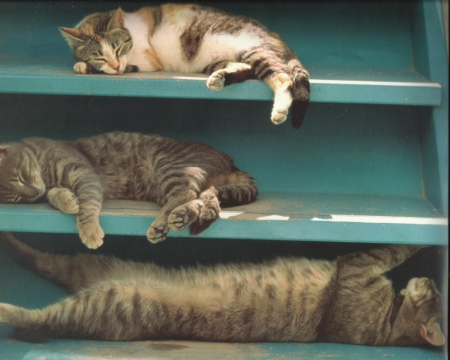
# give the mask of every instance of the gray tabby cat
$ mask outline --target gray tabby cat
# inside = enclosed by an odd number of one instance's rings
[[[190,234],[200,234],[219,216],[220,206],[232,206],[250,203],[256,199],[257,188],[251,176],[235,167],[230,156],[202,143],[170,139],[155,135],[146,135],[135,133],[114,132],[71,141],[54,140],[42,138],[28,138],[16,143],[0,144],[0,203],[29,203],[46,199],[56,208],[68,214],[76,214],[78,231],[82,241],[88,248],[98,248],[103,242],[104,233],[99,223],[99,216],[103,199],[125,199],[157,202],[163,208],[148,230],[147,237],[152,242],[158,242],[165,239],[169,230],[181,231],[190,225]]]
[[[83,74],[97,72],[116,75],[133,71],[160,71],[208,74],[207,86],[212,90],[220,90],[225,86],[253,78],[264,81],[274,92],[274,103],[271,115],[272,123],[279,124],[285,121],[291,104],[293,108],[292,123],[295,128],[300,127],[309,104],[309,74],[303,67],[295,54],[277,34],[269,31],[266,27],[257,21],[243,16],[235,16],[219,10],[192,4],[167,4],[156,7],[144,7],[133,13],[126,13],[119,9],[109,12],[92,14],[84,18],[76,28],[60,28],[61,33],[71,46],[77,62],[74,67],[75,72]]]
[[[180,339],[215,341],[250,342],[262,341],[327,342],[374,345],[416,345],[429,343],[438,347],[446,342],[440,327],[441,305],[440,296],[433,281],[427,278],[412,278],[400,295],[395,295],[390,282],[382,274],[400,264],[419,250],[422,246],[395,245],[344,256],[332,261],[282,258],[260,264],[224,265],[176,270],[168,270],[155,265],[123,261],[112,257],[87,254],[74,256],[48,254],[37,251],[15,239],[12,234],[4,233],[0,242],[3,249],[19,262],[41,275],[66,288],[72,296],[41,310],[29,310],[0,302],[0,322],[14,327],[21,338],[36,341],[48,336],[109,340]]]

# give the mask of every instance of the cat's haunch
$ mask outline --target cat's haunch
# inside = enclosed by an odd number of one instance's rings
[[[234,166],[232,157],[207,145],[197,142],[176,140],[154,135],[120,132],[111,132],[88,138],[66,141],[38,138],[28,138],[16,143],[0,144],[0,203],[30,203],[40,200],[47,200],[56,208],[67,214],[76,214],[78,231],[81,239],[86,246],[95,249],[103,243],[104,232],[99,223],[99,216],[103,200],[114,199],[152,201],[162,206],[160,212],[147,231],[147,238],[154,243],[164,240],[170,230],[181,231],[189,227],[191,235],[196,235],[204,231],[218,218],[221,207],[247,204],[256,200],[258,190],[252,177]]]
[[[274,102],[270,120],[276,125],[284,122],[292,105],[291,122],[295,129],[300,127],[308,107],[310,90],[309,75],[295,54],[281,38],[256,20],[243,16],[236,16],[217,9],[190,4],[166,4],[158,7],[144,7],[133,13],[126,13],[119,9],[108,12],[91,14],[83,19],[77,27],[73,28],[60,27],[60,31],[72,48],[77,62],[74,67],[75,72],[82,74],[97,72],[116,75],[134,71],[159,71],[193,73],[203,73],[209,75],[206,87],[217,92],[225,86],[251,79],[257,79],[265,82],[274,91]]]
[[[168,339],[243,342],[281,341],[286,342],[330,342],[354,344],[407,346],[425,344],[440,346],[446,342],[440,327],[441,307],[440,296],[433,281],[426,278],[413,278],[401,292],[404,301],[399,305],[390,281],[384,277],[383,273],[400,264],[419,250],[421,246],[396,245],[343,256],[334,261],[310,260],[303,258],[281,258],[260,264],[219,265],[213,267],[199,266],[187,269],[169,270],[155,265],[124,261],[104,255],[82,254],[74,256],[49,254],[37,251],[15,239],[13,234],[1,234],[0,247],[18,262],[46,278],[65,288],[72,296],[40,310],[30,310],[0,302],[0,322],[14,327],[23,340],[30,341],[52,336],[117,341]]]

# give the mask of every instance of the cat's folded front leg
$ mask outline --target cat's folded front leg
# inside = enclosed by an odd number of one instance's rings
[[[47,192],[47,197],[48,201],[56,208],[63,212],[67,214],[77,214],[79,211],[79,202],[77,198],[73,192],[69,189],[65,188],[53,188]]]

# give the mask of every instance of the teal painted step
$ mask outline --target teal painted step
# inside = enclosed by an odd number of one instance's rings
[[[137,73],[118,76],[102,75],[78,75],[73,73],[70,64],[53,62],[45,64],[24,64],[19,61],[0,58],[0,92],[73,95],[126,96],[177,98],[217,99],[236,100],[273,100],[273,94],[267,85],[262,82],[253,80],[227,87],[217,92],[209,90],[206,86],[206,76],[194,74],[152,73]],[[359,103],[407,105],[439,106],[441,102],[441,84],[431,82],[417,72],[410,70],[396,69],[320,68],[310,67],[309,71],[311,76],[311,102]]]
[[[440,215],[426,199],[414,197],[359,195],[278,193],[264,192],[254,204],[222,209],[221,217],[199,236],[209,238],[275,240],[356,242],[375,243],[385,242],[410,244],[446,245],[448,236],[448,220]],[[75,215],[66,215],[46,204],[38,205],[0,205],[0,231],[63,233],[77,233]],[[129,201],[106,201],[102,211],[100,221],[106,235],[131,235],[146,236],[147,229],[158,213],[160,207],[153,203]],[[170,231],[169,236],[189,237],[188,230],[179,233]]]

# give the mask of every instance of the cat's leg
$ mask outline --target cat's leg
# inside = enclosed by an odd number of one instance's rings
[[[338,259],[338,264],[343,267],[347,268],[347,270],[354,269],[358,272],[368,272],[368,268],[370,268],[373,275],[379,275],[392,269],[401,264],[418,251],[427,246],[421,245],[392,245],[384,247],[377,248],[366,251],[351,254],[343,256]]]
[[[93,288],[83,290],[57,303],[40,310],[30,310],[4,303],[0,303],[0,323],[14,327],[16,335],[22,340],[36,342],[52,336],[69,338],[73,337],[80,338],[108,340],[129,340],[138,339],[141,335],[138,331],[142,333],[145,329],[145,321],[135,318],[136,310],[144,307],[140,302],[141,295],[136,288],[136,285],[132,286],[125,284],[121,285],[111,282],[105,282]]]
[[[197,192],[191,189],[180,188],[176,190],[178,191],[172,193],[167,196],[167,201],[162,207],[159,214],[153,222],[147,232],[147,237],[149,241],[153,243],[157,243],[166,239],[169,228],[168,218],[172,211],[180,205],[194,200],[198,198]]]
[[[254,73],[250,65],[243,63],[234,62],[230,61],[221,61],[207,66],[203,71],[204,74],[211,74],[207,80],[207,87],[212,90],[216,91],[220,90],[224,87],[232,84],[242,82],[248,79],[254,78]]]
[[[204,231],[213,222],[219,217],[220,209],[217,191],[213,186],[200,194],[198,199],[192,200],[175,208],[168,217],[169,226],[172,230],[181,231],[190,225],[190,235],[196,235]]]
[[[34,249],[18,240],[10,233],[2,233],[0,236],[0,248],[8,254],[14,261],[38,274],[43,277],[52,281],[58,285],[64,287],[69,293],[73,293],[107,277],[111,277],[111,273],[116,268],[121,268],[123,261],[102,255],[80,254],[73,256],[47,253]]]
[[[68,172],[67,177],[69,180],[69,185],[79,202],[79,210],[76,215],[77,221],[76,225],[82,242],[90,249],[95,249],[103,244],[104,232],[99,223],[99,217],[103,199],[103,190],[100,179],[94,170],[88,167],[83,162],[83,168],[76,168],[72,171]]]
[[[56,208],[65,213],[70,214],[75,214],[79,212],[79,204],[78,200],[75,195],[70,189],[64,188],[53,188],[48,191],[47,196],[48,201]]]

